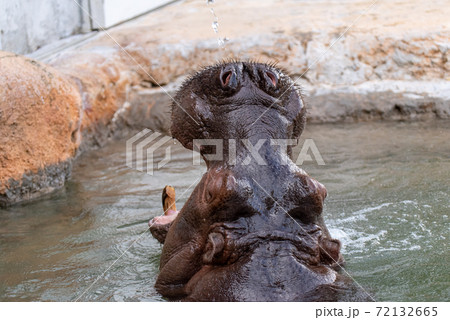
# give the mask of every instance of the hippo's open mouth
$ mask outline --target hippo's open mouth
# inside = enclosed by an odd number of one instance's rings
[[[167,233],[170,227],[177,216],[178,212],[174,210],[165,210],[164,214],[151,219],[148,223],[150,230],[152,234],[159,242],[164,243]]]
[[[171,224],[177,216],[178,212],[173,210],[168,210],[164,215],[158,216],[150,220],[148,224],[149,224],[149,227],[154,226],[152,225],[159,226],[167,226]]]

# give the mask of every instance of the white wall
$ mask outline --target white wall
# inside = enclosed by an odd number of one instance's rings
[[[76,0],[85,10],[81,9],[74,0],[0,0],[0,50],[14,52],[20,54],[26,54],[34,51],[45,45],[74,34],[99,29],[98,25],[94,21],[98,22],[102,28],[106,28],[129,19],[165,4],[172,2],[174,0]],[[94,19],[88,18],[90,14]]]
[[[167,0],[134,0],[130,1],[118,0],[104,0],[104,18],[105,16],[104,25],[105,27],[109,27],[116,24],[150,10],[172,1]]]
[[[0,50],[9,51],[21,54],[31,52],[39,48],[48,43],[80,32],[82,19],[80,10],[73,0],[0,0]]]

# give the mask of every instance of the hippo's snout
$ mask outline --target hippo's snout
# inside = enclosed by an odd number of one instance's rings
[[[221,85],[223,89],[237,89],[240,84],[246,80],[246,77],[258,83],[258,87],[276,89],[280,80],[278,75],[276,71],[268,69],[265,65],[245,65],[241,63],[237,63],[235,64],[228,64],[224,66],[221,70],[219,77]]]

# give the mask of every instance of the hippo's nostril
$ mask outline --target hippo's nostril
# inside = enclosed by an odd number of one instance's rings
[[[238,82],[238,80],[236,72],[233,68],[226,68],[221,72],[220,76],[220,80],[222,87],[226,89],[230,88],[232,89],[236,89]]]
[[[269,81],[269,83],[271,83],[275,88],[277,85],[278,79],[276,75],[273,73],[269,71],[266,71],[265,74]]]
[[[228,71],[228,72],[223,73],[221,78],[222,82],[222,86],[225,87],[228,85],[232,74],[232,71]]]

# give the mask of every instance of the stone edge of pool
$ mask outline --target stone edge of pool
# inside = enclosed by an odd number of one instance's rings
[[[332,52],[333,59],[326,58],[309,67],[336,37],[336,26],[323,32],[311,33],[299,25],[284,26],[287,31],[268,34],[255,30],[248,31],[248,35],[232,39],[227,44],[227,50],[218,47],[216,38],[200,34],[192,39],[180,41],[165,41],[165,37],[149,32],[144,34],[139,23],[115,27],[107,34],[101,32],[83,44],[57,53],[41,61],[7,52],[0,52],[0,207],[35,199],[61,188],[70,176],[72,161],[85,150],[101,147],[110,139],[124,137],[134,131],[146,128],[168,134],[170,126],[170,112],[171,98],[184,76],[202,65],[207,65],[230,57],[255,58],[264,61],[274,58],[298,80],[307,100],[309,122],[320,123],[383,120],[419,120],[450,119],[450,63],[448,58],[450,50],[450,33],[441,30],[429,31],[423,35],[411,29],[410,34],[371,34],[355,31],[342,40],[343,45]],[[184,9],[185,3],[164,10]]]

